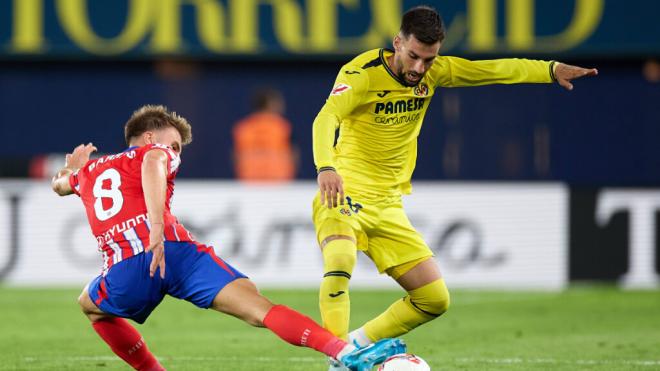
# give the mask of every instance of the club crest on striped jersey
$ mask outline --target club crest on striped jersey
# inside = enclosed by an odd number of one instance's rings
[[[348,85],[343,83],[337,83],[333,88],[331,92],[331,95],[340,95],[345,92],[352,88]]]

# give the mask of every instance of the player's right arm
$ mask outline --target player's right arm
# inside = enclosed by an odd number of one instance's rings
[[[150,225],[149,245],[146,251],[153,251],[153,256],[150,268],[150,276],[153,277],[157,268],[160,267],[160,276],[164,279],[165,271],[164,246],[164,216],[167,192],[168,160],[168,156],[165,151],[157,150],[151,150],[145,153],[142,164],[141,171],[142,187],[147,211],[147,215]]]
[[[65,162],[65,166],[59,170],[52,180],[51,185],[54,192],[61,196],[73,194],[74,192],[70,179],[71,175],[84,166],[89,160],[90,154],[98,149],[91,143],[86,144],[88,145],[79,144],[71,153],[66,155]]]
[[[369,80],[366,72],[360,68],[348,65],[341,68],[329,97],[314,121],[313,126],[313,146],[314,160],[318,174],[317,180],[319,185],[321,202],[331,208],[336,207],[338,203],[343,204],[344,200],[343,180],[336,170],[334,162],[334,148],[335,132],[343,118],[347,117],[359,104],[368,90]]]

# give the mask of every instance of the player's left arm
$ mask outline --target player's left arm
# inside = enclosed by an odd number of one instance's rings
[[[450,87],[475,86],[494,84],[539,83],[557,82],[568,90],[573,90],[572,80],[586,76],[595,76],[599,72],[593,68],[584,68],[553,61],[549,61],[522,59],[517,58],[473,61],[456,57],[441,56],[437,58],[431,71],[438,86]]]
[[[165,151],[159,150],[149,150],[144,156],[141,169],[142,186],[147,212],[147,217],[150,224],[149,245],[145,251],[153,251],[153,257],[150,266],[150,276],[153,277],[157,268],[160,267],[160,276],[164,279],[165,271],[164,242],[164,218],[167,190],[167,180],[169,164],[168,155]]]
[[[65,160],[65,166],[56,173],[51,182],[51,186],[54,192],[61,196],[69,195],[75,193],[71,185],[70,178],[73,173],[83,167],[89,160],[91,153],[97,151],[97,149],[91,142],[86,145],[80,144],[71,153],[66,155]]]

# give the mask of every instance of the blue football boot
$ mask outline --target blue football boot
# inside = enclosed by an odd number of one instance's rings
[[[341,358],[341,363],[351,371],[371,371],[374,366],[383,362],[391,356],[396,354],[405,353],[407,349],[405,343],[400,339],[382,339],[375,343],[359,349],[357,349]]]

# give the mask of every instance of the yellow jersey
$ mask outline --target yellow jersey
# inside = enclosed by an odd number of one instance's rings
[[[553,62],[521,59],[507,59],[472,61],[456,57],[444,56],[436,57],[431,67],[416,86],[406,86],[390,68],[385,60],[395,52],[387,49],[376,49],[362,53],[341,68],[329,97],[313,123],[313,148],[315,164],[318,170],[324,167],[334,167],[343,178],[345,193],[369,198],[394,196],[410,193],[412,189],[410,181],[416,164],[417,148],[417,138],[430,101],[438,87],[458,87],[494,84],[533,83],[548,83],[554,81]],[[339,127],[339,136],[335,145],[335,131]]]

